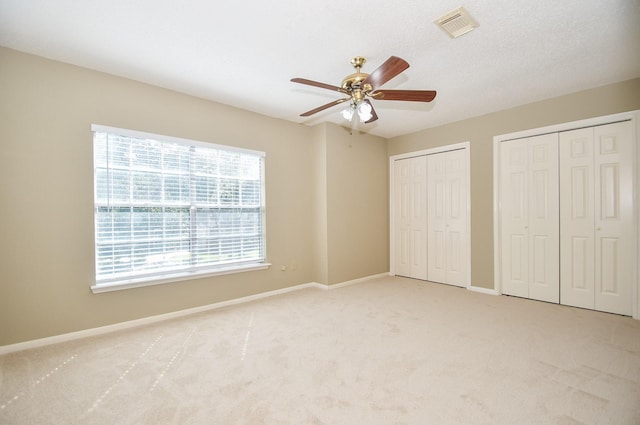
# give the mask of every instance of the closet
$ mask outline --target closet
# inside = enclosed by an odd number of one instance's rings
[[[404,156],[391,158],[392,193],[391,200],[392,221],[391,225],[392,261],[391,269],[393,274],[408,277],[464,287],[468,285],[469,254],[468,229],[469,225],[468,206],[468,144],[459,144],[447,149],[417,152]]]
[[[627,315],[633,315],[633,300],[636,275],[634,268],[636,251],[634,165],[633,121],[624,121],[558,131],[526,137],[500,140],[496,145],[498,164],[496,175],[498,249],[499,257],[497,274],[504,294]]]

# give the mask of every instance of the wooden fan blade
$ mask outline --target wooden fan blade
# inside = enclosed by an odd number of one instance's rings
[[[436,96],[437,91],[427,90],[379,90],[370,94],[374,99],[381,100],[411,101],[424,102],[431,102]]]
[[[289,81],[297,83],[303,84],[335,91],[346,94],[349,94],[348,91],[340,87],[331,85],[302,78],[294,78]]]
[[[351,100],[351,96],[346,98],[340,99],[333,101],[329,103],[308,111],[301,114],[299,115],[305,117],[309,116],[326,109],[344,102],[347,101]]]
[[[373,90],[381,86],[408,68],[409,64],[404,60],[398,57],[392,56],[371,73],[363,82],[363,84],[370,84]]]
[[[371,110],[372,118],[371,118],[363,123],[367,124],[365,123],[370,123],[376,121],[378,118],[372,103],[367,99],[365,99],[362,101],[367,103],[371,106]]]

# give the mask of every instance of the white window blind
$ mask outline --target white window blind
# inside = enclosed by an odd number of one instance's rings
[[[218,269],[265,261],[264,203],[264,153],[205,143],[93,125],[94,152],[95,236],[96,285],[146,278],[150,280],[177,273],[209,273]]]

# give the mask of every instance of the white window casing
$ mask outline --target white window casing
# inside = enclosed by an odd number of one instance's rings
[[[96,280],[91,290],[100,292],[205,276],[266,268],[265,239],[264,152],[97,125],[93,125],[94,157],[94,196]]]

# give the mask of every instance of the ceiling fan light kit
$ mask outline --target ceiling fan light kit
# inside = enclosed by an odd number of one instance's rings
[[[392,56],[370,74],[360,72],[366,61],[365,57],[357,56],[352,59],[351,63],[356,70],[354,74],[349,75],[343,79],[339,87],[302,78],[292,78],[292,82],[313,86],[339,92],[347,96],[303,113],[299,116],[306,117],[322,111],[338,104],[349,101],[350,106],[341,112],[343,118],[351,121],[355,113],[364,124],[376,121],[378,117],[369,98],[380,100],[430,102],[436,97],[436,91],[428,90],[378,90],[381,86],[408,68],[409,64],[404,60],[396,56]]]
[[[370,121],[373,117],[371,104],[369,102],[361,101],[356,104],[351,103],[348,107],[341,111],[341,114],[344,119],[351,122],[357,111],[357,116],[361,122],[366,123]]]

